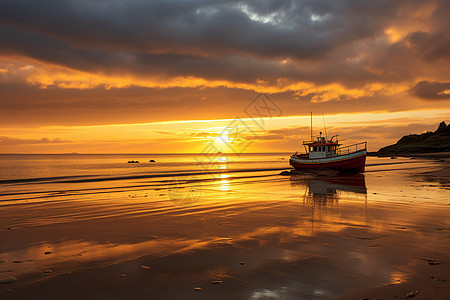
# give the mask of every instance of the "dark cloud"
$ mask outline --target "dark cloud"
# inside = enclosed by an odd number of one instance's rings
[[[201,120],[247,118],[244,110],[258,94],[252,91],[234,88],[221,87],[217,88],[168,88],[164,89],[136,87],[106,90],[101,87],[83,90],[63,89],[52,87],[43,90],[37,86],[24,86],[19,83],[0,82],[0,128],[54,125],[70,126],[79,125],[131,124],[175,120]],[[323,103],[311,103],[311,96],[293,97],[292,92],[272,93],[271,98],[283,112],[283,117],[309,115],[311,111],[315,114],[321,113],[328,114],[371,112],[380,110],[380,107],[389,112],[424,109],[441,109],[443,101],[434,102],[400,96],[361,97],[340,102],[334,101]]]
[[[110,48],[136,52],[148,52],[183,47],[207,50],[217,53],[226,51],[247,52],[280,57],[285,56],[303,58],[321,56],[339,47],[343,43],[373,36],[383,27],[383,23],[394,15],[399,4],[394,4],[389,1],[285,1],[208,1],[202,0],[186,1],[182,0],[162,1],[70,1],[48,0],[38,1],[18,1],[3,1],[0,7],[2,24],[19,27],[25,30],[34,31],[61,39],[71,44],[75,44],[88,48]]]
[[[19,145],[46,144],[52,144],[69,143],[70,141],[59,139],[61,138],[47,139],[49,138],[33,139],[23,139],[4,136],[0,136],[0,145],[8,146],[13,145]]]
[[[450,2],[445,0],[429,1],[416,0],[380,1],[358,0],[271,0],[267,1],[171,0],[146,1],[142,0],[75,0],[2,0],[0,6],[0,126],[75,125],[129,124],[172,120],[225,119],[245,116],[244,109],[255,96],[255,83],[266,86],[286,116],[307,115],[311,111],[323,111],[328,114],[441,108],[443,101],[424,101],[420,99],[450,99],[444,92],[450,79],[448,70],[450,66]],[[186,78],[192,77],[221,82],[216,84],[169,85],[159,84],[179,77]],[[261,139],[272,140],[298,138],[273,131]],[[122,78],[131,78],[130,82],[116,88],[109,88]],[[390,39],[386,32],[392,28],[398,31],[399,37]],[[291,89],[271,88],[291,85],[299,84]],[[406,89],[421,80],[407,95]],[[50,77],[61,70],[62,77]],[[88,87],[82,91],[83,79]],[[313,101],[328,101],[325,105]]]
[[[450,59],[450,36],[443,32],[431,33],[420,31],[418,31],[411,34],[407,37],[407,40],[413,49],[414,48],[417,52],[419,52],[421,57],[427,60],[431,61],[435,61],[441,58]],[[450,22],[446,25],[450,27]]]
[[[65,126],[86,125],[127,124],[155,122],[173,120],[201,120],[247,118],[244,110],[258,94],[252,91],[234,88],[221,87],[217,88],[169,88],[163,89],[135,87],[105,90],[101,87],[83,90],[63,89],[52,87],[41,89],[37,86],[24,86],[18,83],[4,83],[0,81],[0,128],[29,126],[60,125]],[[389,112],[402,111],[406,108],[411,110],[441,108],[443,102],[435,102],[423,101],[414,98],[408,99],[390,96],[364,97],[340,102],[336,101],[324,103],[311,103],[310,96],[294,97],[291,92],[275,93],[271,97],[283,112],[283,116],[309,115],[311,111],[315,114],[323,111],[325,114],[354,113],[377,111],[382,107]]]
[[[420,81],[410,90],[411,94],[423,99],[432,100],[446,100],[450,99],[450,82],[440,82]]]
[[[255,83],[259,78],[274,83],[279,78],[320,83],[333,83],[338,77],[340,82],[346,82],[350,85],[356,82],[361,82],[368,79],[375,80],[377,76],[368,71],[357,66],[347,65],[337,62],[332,62],[325,66],[317,66],[313,69],[294,64],[282,64],[278,61],[266,60],[260,60],[253,56],[225,53],[220,56],[200,56],[189,54],[167,53],[140,53],[122,52],[105,49],[87,49],[75,47],[54,38],[23,30],[13,27],[2,27],[0,31],[0,53],[11,55],[19,55],[81,71],[112,75],[120,75],[126,72],[141,76],[153,77],[157,76],[161,79],[177,76],[192,76],[214,80],[226,80],[234,82]],[[381,77],[379,81],[385,81]]]
[[[415,70],[398,71],[379,61],[371,61],[361,56],[361,52],[381,47],[382,51],[392,52],[383,31],[395,22],[412,20],[398,14],[406,6],[419,8],[425,2],[416,0],[392,1],[385,0],[375,1],[347,0],[343,1],[291,0],[254,1],[182,0],[141,1],[137,0],[127,1],[112,0],[94,1],[62,1],[58,0],[26,1],[5,0],[0,3],[0,55],[20,55],[46,62],[84,71],[106,74],[133,74],[148,76],[194,76],[203,78],[239,82],[254,82],[260,78],[274,83],[279,78],[317,83],[339,82],[347,86],[360,85],[370,82],[383,82],[400,81]],[[443,26],[448,24],[448,3],[440,1],[432,17],[436,27],[432,32],[411,34],[408,38],[410,44],[429,60],[435,57],[448,57],[448,33]],[[367,67],[371,64],[380,64],[391,71],[380,74]],[[401,52],[413,50],[401,48]],[[287,63],[280,63],[284,59],[289,59]],[[429,49],[423,45],[433,45]]]

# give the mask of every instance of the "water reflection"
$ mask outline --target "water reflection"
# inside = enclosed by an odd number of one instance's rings
[[[312,177],[303,175],[292,175],[290,178],[290,183],[292,187],[298,187],[304,190],[301,194],[302,204],[305,208],[310,209],[310,216],[309,221],[305,225],[309,223],[311,236],[315,236],[320,232],[334,232],[345,229],[348,224],[367,226],[368,221],[365,217],[367,214],[367,190],[365,182],[365,178],[363,174],[345,175]],[[347,211],[351,207],[357,211],[360,218],[353,216],[351,220],[346,219],[346,216],[342,214],[342,210]],[[339,207],[340,201],[343,201],[344,207]]]
[[[219,157],[215,162],[199,166],[199,175],[179,175],[171,181],[163,177],[152,191],[149,185],[131,197],[127,189],[105,194],[100,189],[97,194],[71,195],[57,195],[41,205],[27,203],[2,206],[0,223],[7,224],[0,232],[0,273],[3,277],[16,276],[18,281],[8,286],[19,299],[19,292],[51,298],[62,298],[62,292],[78,292],[73,298],[83,299],[85,291],[97,290],[106,299],[113,288],[118,298],[130,298],[130,290],[149,297],[161,299],[182,299],[203,297],[208,299],[237,298],[325,299],[356,289],[379,285],[405,282],[416,270],[417,264],[429,265],[422,257],[445,251],[443,241],[447,235],[446,202],[424,198],[423,205],[412,200],[423,196],[423,189],[416,189],[416,183],[397,173],[387,176],[367,172],[367,182],[371,192],[368,203],[365,175],[304,176],[279,177],[276,172],[238,173]],[[430,186],[427,194],[436,193],[436,199],[445,199],[445,191]],[[135,192],[137,180],[125,183]],[[41,272],[47,269],[53,269],[52,276]],[[193,289],[198,286],[204,288],[200,294]],[[39,284],[27,284],[35,280],[41,280]],[[219,279],[223,284],[211,284]]]
[[[338,203],[340,197],[343,192],[356,196],[367,196],[367,191],[364,174],[354,174],[350,175],[343,175],[331,177],[310,178],[299,175],[292,175],[290,178],[291,186],[296,187],[304,187],[305,191],[304,200],[311,203],[325,206],[328,204]]]

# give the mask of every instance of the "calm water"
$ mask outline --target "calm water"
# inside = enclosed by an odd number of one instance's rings
[[[448,254],[449,206],[448,189],[435,182],[428,182],[417,173],[439,168],[439,163],[424,160],[368,158],[365,175],[311,175],[279,176],[280,171],[289,168],[287,154],[245,154],[240,156],[224,155],[154,155],[0,155],[0,278],[14,276],[19,280],[7,286],[12,291],[0,291],[0,297],[19,298],[35,294],[37,298],[104,298],[125,299],[131,295],[135,298],[176,299],[200,298],[207,299],[316,299],[331,298],[356,289],[404,281],[414,273],[415,266],[423,262],[424,256]],[[140,164],[127,164],[128,160],[139,160]],[[202,287],[202,292],[195,291],[194,287]],[[224,282],[212,284],[216,279]],[[51,268],[52,273],[42,273]]]

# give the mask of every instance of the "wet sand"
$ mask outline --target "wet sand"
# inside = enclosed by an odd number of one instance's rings
[[[382,157],[392,157],[417,158],[438,159],[443,159],[450,158],[450,152],[441,152],[421,153],[410,153],[404,152],[406,153],[400,153],[384,154],[379,156],[377,152],[372,152],[368,153],[369,156]]]
[[[26,187],[21,183],[5,183],[0,199],[0,279],[15,277],[16,281],[0,285],[0,299],[294,299],[397,299],[417,290],[413,299],[449,299],[450,233],[448,186],[433,178],[447,163],[424,160],[369,158],[366,175],[308,174],[281,176],[276,170],[227,173],[226,166],[219,174],[178,176],[174,178],[133,178],[117,181],[44,183]]]
[[[435,182],[439,182],[442,186],[449,187],[450,187],[450,158],[445,158],[447,159],[443,159],[439,160],[440,166],[439,168],[431,171],[426,171],[418,174],[421,176],[425,178],[425,180]]]

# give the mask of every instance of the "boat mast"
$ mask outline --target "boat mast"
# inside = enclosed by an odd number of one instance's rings
[[[311,141],[313,141],[313,137],[312,124],[312,111],[311,114],[311,127],[310,125],[311,133]]]
[[[324,118],[323,111],[322,114],[323,120],[325,132],[325,137],[326,141],[328,141],[327,137],[327,133],[325,119]]]

